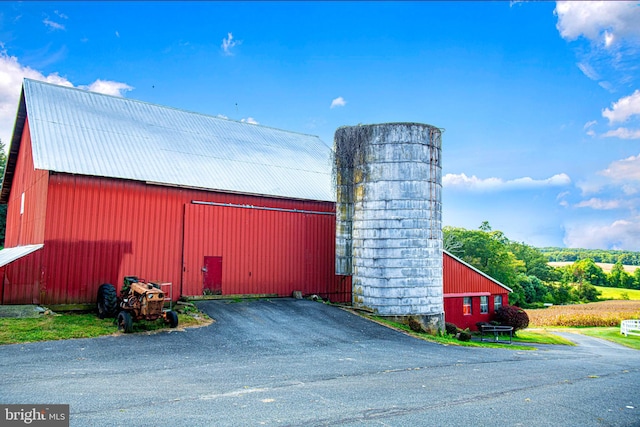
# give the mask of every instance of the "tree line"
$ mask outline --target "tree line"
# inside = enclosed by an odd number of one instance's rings
[[[633,275],[625,272],[621,261],[616,262],[610,274],[605,273],[591,258],[584,258],[564,267],[553,267],[549,265],[547,255],[541,249],[508,239],[503,232],[495,230],[485,221],[476,231],[457,227],[443,227],[443,243],[444,249],[500,282],[514,290],[509,296],[510,304],[526,308],[541,306],[545,303],[556,304],[597,301],[600,293],[594,286],[606,286],[636,289],[640,289],[640,267]]]
[[[572,262],[584,259],[590,259],[597,263],[607,263],[614,264],[619,263],[626,265],[640,266],[640,252],[620,250],[583,249],[577,248],[543,247],[538,249],[552,262]]]

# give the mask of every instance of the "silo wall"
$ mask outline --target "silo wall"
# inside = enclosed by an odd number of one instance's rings
[[[389,123],[338,128],[335,135],[337,206],[336,261],[336,274],[352,274],[354,306],[371,310],[382,316],[404,317],[415,316],[428,329],[444,329],[442,272],[441,181],[441,130],[430,125],[414,123]]]

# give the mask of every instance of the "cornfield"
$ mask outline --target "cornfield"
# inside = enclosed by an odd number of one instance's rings
[[[627,301],[616,300],[582,304],[559,306],[554,306],[544,309],[531,309],[526,310],[530,320],[530,327],[552,326],[569,327],[581,326],[586,327],[614,327],[619,326],[622,320],[631,319],[640,319],[640,301]]]

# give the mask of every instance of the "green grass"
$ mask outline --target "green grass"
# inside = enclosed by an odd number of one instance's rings
[[[89,338],[112,334],[118,330],[111,319],[99,319],[95,314],[71,314],[56,316],[45,316],[38,318],[6,318],[0,319],[0,344],[8,344],[77,338]]]
[[[447,334],[435,336],[425,333],[416,332],[410,329],[408,325],[388,320],[384,318],[358,313],[359,315],[396,330],[404,332],[414,337],[444,345],[450,345],[472,347],[504,348],[514,350],[536,350],[536,347],[513,344],[496,343],[475,341],[460,341],[454,337]]]
[[[554,334],[550,332],[545,329],[537,330],[533,330],[525,329],[517,332],[517,336],[514,338],[514,342],[523,342],[541,344],[567,345],[571,346],[575,346],[575,343],[558,335]]]
[[[640,290],[607,287],[595,286],[597,290],[603,294],[599,297],[602,299],[607,299],[620,300],[624,299],[635,300],[640,300]],[[623,298],[623,294],[627,294],[628,298]]]
[[[44,316],[37,318],[0,318],[0,345],[9,344],[81,338],[90,338],[114,334],[118,331],[113,319],[100,319],[94,314],[64,314],[52,316]],[[163,321],[152,322],[142,321],[133,323],[133,332],[145,332],[169,328]],[[185,327],[201,325],[210,323],[210,319],[205,315],[200,314],[201,318],[197,319],[190,315],[179,314],[179,327]]]
[[[577,332],[586,335],[607,340],[633,349],[640,350],[640,336],[630,335],[626,337],[620,333],[620,327],[600,327],[594,328],[590,327],[588,328],[571,328],[572,332]]]

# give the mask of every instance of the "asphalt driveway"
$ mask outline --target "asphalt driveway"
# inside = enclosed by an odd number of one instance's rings
[[[443,346],[416,339],[368,321],[339,308],[305,300],[279,299],[245,302],[211,301],[199,303],[199,307],[217,321],[206,327],[188,330],[4,346],[0,347],[0,403],[70,403],[72,426],[246,426],[256,425],[303,426],[325,425],[444,426],[640,426],[640,352],[617,346],[603,345],[599,340],[575,335],[582,343],[579,347],[545,346],[537,351],[523,351]]]

